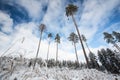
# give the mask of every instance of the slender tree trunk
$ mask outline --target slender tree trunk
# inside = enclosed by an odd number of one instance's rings
[[[83,51],[87,64],[88,69],[89,67],[88,63],[89,65],[89,63],[86,53],[83,43],[81,38],[80,33],[79,31],[75,20],[73,15],[72,13],[72,18],[76,29],[78,34],[79,38]]]
[[[47,63],[48,63],[49,51],[50,42],[49,40],[48,46],[47,57]]]
[[[85,42],[87,47],[89,51],[90,54],[91,50],[89,48],[87,43]]]
[[[58,43],[56,43],[56,48],[57,46],[56,53],[56,65],[57,67],[58,57]]]
[[[73,42],[75,50],[76,55],[76,59],[79,64],[78,56],[77,53],[76,44]]]
[[[120,53],[120,48],[116,43],[112,44],[117,48]]]
[[[13,61],[11,61],[10,72],[11,76],[12,75],[14,67],[13,65]]]
[[[35,60],[33,67],[34,70],[36,63],[39,51],[41,42],[42,34],[42,33],[41,31],[39,42],[37,52]]]

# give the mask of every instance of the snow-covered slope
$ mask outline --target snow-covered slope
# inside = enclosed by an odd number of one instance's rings
[[[35,70],[34,70],[31,68],[20,68],[17,70],[15,70],[11,73],[7,71],[4,71],[0,73],[0,80],[120,80],[120,76],[118,75],[114,75],[101,72],[94,69],[90,69],[76,70],[70,70],[67,68],[61,68],[63,69],[57,68],[53,68],[49,69],[45,68],[35,68]]]
[[[54,67],[55,68],[40,67],[40,66],[38,63],[36,66],[34,70],[33,71],[33,66],[30,66],[28,67],[29,60],[23,60],[19,58],[16,58],[15,60],[11,58],[3,57],[5,58],[0,58],[0,80],[120,80],[120,75],[109,74],[107,73],[108,72],[104,73],[95,69],[87,69],[75,70],[66,68],[62,68]]]

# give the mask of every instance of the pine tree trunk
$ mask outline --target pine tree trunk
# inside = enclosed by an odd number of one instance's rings
[[[86,45],[89,51],[89,54],[91,52],[89,48],[87,42]]]
[[[89,63],[86,53],[83,43],[81,38],[80,33],[79,31],[75,20],[73,15],[72,13],[72,18],[76,29],[78,34],[79,39],[82,47],[85,58],[87,63],[87,67],[89,68]]]
[[[56,54],[56,65],[57,67],[58,57],[58,42],[55,44],[57,44],[56,47],[57,45]]]
[[[41,42],[42,34],[42,33],[41,31],[39,42],[37,52],[35,60],[33,67],[34,70],[36,63],[39,51]]]
[[[49,51],[50,42],[49,40],[48,46],[47,57],[47,63],[48,63]]]
[[[75,50],[76,58],[77,62],[79,63],[77,52],[76,48],[76,44],[73,42]]]

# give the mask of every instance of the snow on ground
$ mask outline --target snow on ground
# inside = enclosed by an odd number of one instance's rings
[[[38,67],[33,70],[32,67],[30,68],[22,68],[16,69],[12,72],[14,73],[11,73],[6,71],[0,72],[0,80],[120,80],[120,76],[118,75],[109,74],[105,73],[102,72],[94,69],[90,69],[74,70],[70,70],[67,68],[50,68],[48,69],[44,67],[45,68],[38,68]]]
[[[29,60],[25,60],[17,58],[15,60],[11,58],[3,57],[5,58],[0,58],[0,80],[120,80],[120,75],[110,74],[109,75],[106,71],[105,73],[97,70],[95,69],[87,69],[75,70],[66,68],[62,68],[54,67],[55,68],[40,67],[39,63],[38,65],[37,63],[36,66],[34,70],[33,71],[33,66],[29,67],[28,68],[28,64]],[[11,66],[12,64],[12,68]]]

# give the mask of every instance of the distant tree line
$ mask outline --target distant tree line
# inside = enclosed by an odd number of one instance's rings
[[[39,58],[35,59],[37,58],[31,59],[16,57],[9,57],[3,56],[5,57],[0,57],[0,70],[8,70],[9,69],[10,70],[12,65],[12,67],[19,67],[24,66],[25,67],[29,67],[29,68],[34,66],[35,61],[38,68],[39,67],[45,67],[52,68],[56,67],[60,68],[64,68],[64,67],[72,69],[78,69],[87,68],[87,67],[86,63],[79,63],[76,61],[72,61],[68,60],[67,62],[67,60],[59,61],[55,62],[57,61],[54,59],[49,59],[48,61],[46,60],[41,59],[43,58]]]

